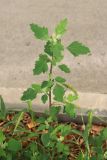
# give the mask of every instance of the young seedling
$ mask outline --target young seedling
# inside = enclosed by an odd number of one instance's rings
[[[88,47],[77,41],[71,42],[68,46],[64,48],[64,46],[61,40],[62,37],[67,30],[67,28],[68,22],[66,18],[62,20],[61,20],[57,26],[56,26],[54,31],[52,35],[50,37],[48,31],[47,27],[42,27],[36,24],[30,24],[31,29],[33,32],[36,39],[39,39],[45,42],[44,48],[42,52],[39,56],[35,63],[34,69],[33,70],[33,74],[35,75],[46,74],[48,75],[48,79],[44,80],[41,84],[35,83],[30,86],[26,91],[24,91],[23,95],[21,98],[22,101],[26,101],[28,104],[30,112],[32,109],[32,104],[31,102],[36,98],[38,94],[41,94],[41,101],[45,104],[48,100],[48,104],[49,108],[54,107],[58,109],[57,107],[62,108],[60,107],[64,107],[65,114],[66,112],[68,116],[73,117],[75,116],[75,104],[72,102],[78,98],[78,95],[76,91],[72,86],[72,85],[67,83],[67,81],[64,77],[57,75],[53,76],[53,71],[56,67],[63,72],[67,73],[66,74],[70,73],[71,70],[68,65],[61,63],[64,57],[64,49],[66,49],[75,57],[79,56],[80,55],[85,55],[90,53],[90,51]],[[67,94],[67,90],[70,90],[69,94]]]

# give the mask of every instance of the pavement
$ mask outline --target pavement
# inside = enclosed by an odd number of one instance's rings
[[[71,1],[65,0],[38,0],[25,0],[9,0],[9,4],[6,0],[1,0],[0,3],[0,68],[0,93],[4,98],[9,107],[16,108],[20,108],[25,106],[20,100],[20,96],[24,89],[25,89],[35,82],[39,82],[47,76],[34,77],[32,73],[32,68],[34,67],[35,59],[37,58],[38,54],[42,52],[44,43],[34,38],[33,34],[30,29],[29,24],[36,23],[49,28],[50,34],[54,29],[56,24],[62,19],[66,17],[69,23],[68,31],[63,38],[64,46],[68,45],[72,41],[78,40],[86,44],[91,50],[91,56],[82,56],[75,58],[67,51],[65,51],[65,56],[64,63],[67,63],[71,69],[71,74],[69,75],[62,74],[59,70],[55,69],[53,74],[57,75],[59,74],[66,77],[69,83],[72,83],[79,92],[80,96],[80,100],[77,102],[81,107],[86,109],[90,108],[95,109],[95,108],[99,111],[103,111],[104,114],[107,109],[107,44],[107,0],[89,0],[69,0]],[[35,103],[38,109],[43,107],[37,99],[36,103]]]

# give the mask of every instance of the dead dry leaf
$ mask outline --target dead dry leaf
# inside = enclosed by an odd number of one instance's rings
[[[36,122],[32,121],[26,125],[29,127],[27,128],[31,129],[37,126],[38,124]]]

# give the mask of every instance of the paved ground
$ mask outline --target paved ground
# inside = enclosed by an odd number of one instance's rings
[[[32,73],[32,69],[34,65],[34,61],[39,53],[42,51],[43,43],[35,40],[31,31],[30,32],[29,24],[33,22],[49,27],[51,33],[54,28],[55,24],[57,24],[61,18],[67,17],[69,21],[69,29],[63,40],[65,45],[74,40],[78,40],[88,45],[91,49],[92,55],[88,57],[86,56],[74,59],[66,50],[65,54],[66,56],[64,61],[72,68],[72,72],[67,78],[80,92],[92,94],[92,95],[98,93],[102,100],[102,104],[100,101],[100,107],[107,106],[107,100],[106,103],[103,97],[105,97],[107,93],[107,40],[107,0],[74,0],[38,0],[9,0],[9,2],[6,0],[0,0],[0,94],[4,95],[7,103],[10,93],[16,99],[17,96],[11,92],[11,88],[16,89],[14,90],[25,88],[35,81],[40,81],[42,78],[33,77]],[[87,106],[89,105],[87,98],[85,104]],[[59,71],[55,69],[55,74],[59,73]],[[41,77],[44,78],[44,76]],[[2,89],[5,88],[5,90]],[[97,94],[96,97],[97,100]]]

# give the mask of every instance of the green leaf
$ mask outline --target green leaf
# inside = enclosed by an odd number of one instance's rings
[[[56,62],[60,62],[63,58],[64,56],[62,54],[62,50],[63,52],[64,48],[60,41],[57,41],[51,48],[51,49],[53,53],[53,57]]]
[[[0,96],[0,117],[1,121],[3,119],[5,119],[6,115],[6,109],[5,104],[1,95]]]
[[[46,88],[48,86],[49,82],[50,81],[43,81],[41,85],[41,88]]]
[[[66,73],[70,73],[70,69],[67,65],[63,64],[58,66],[62,71]]]
[[[50,88],[53,84],[53,82],[51,81],[43,81],[41,85],[42,90],[44,88]]]
[[[67,160],[68,158],[67,157],[69,156],[65,155],[60,155],[60,157],[58,157],[58,160]]]
[[[48,30],[47,28],[39,26],[36,24],[30,24],[31,29],[34,33],[35,37],[38,39],[44,40],[48,40],[49,39]]]
[[[63,35],[66,31],[67,30],[67,26],[68,22],[66,17],[65,19],[61,20],[57,26],[56,25],[55,32],[58,37],[59,37]]]
[[[67,103],[65,107],[65,111],[66,113],[69,117],[73,117],[73,119],[76,115],[76,106],[75,105],[71,103]]]
[[[54,55],[53,54],[52,48],[53,42],[49,41],[48,40],[44,48],[46,49],[44,49],[45,53],[46,53],[50,56]]]
[[[63,125],[65,126],[61,128],[61,135],[64,136],[68,135],[71,131],[71,126],[69,125]]]
[[[61,52],[64,50],[64,46],[62,45],[60,40],[56,40],[58,41],[54,43],[52,40],[52,42],[48,41],[45,46],[45,50],[44,50],[48,55],[53,56],[53,60],[56,61],[53,63],[58,62],[60,62],[63,58],[64,57]]]
[[[41,123],[45,123],[46,119],[46,117],[39,117],[36,121],[36,122]]]
[[[8,142],[8,149],[9,151],[18,152],[20,149],[21,151],[22,146],[21,148],[21,144],[18,140],[12,139],[11,138]]]
[[[56,118],[59,113],[61,109],[61,107],[59,106],[55,107],[57,106],[51,106],[50,111],[50,115],[54,120]]]
[[[56,134],[56,133],[61,131],[62,128],[64,128],[64,124],[59,124],[59,125],[55,127],[51,134],[51,136]]]
[[[6,157],[4,158],[8,157],[6,155],[6,151],[5,153],[4,149],[0,148],[0,159],[1,157],[3,158]],[[2,160],[2,159],[1,158],[1,160]]]
[[[44,124],[40,124],[37,130],[39,131],[44,130],[46,129],[46,125]]]
[[[66,81],[63,77],[57,76],[55,79],[56,81],[60,83],[64,83]]]
[[[33,143],[29,143],[31,144],[29,145],[31,153],[35,153],[38,154],[38,148],[36,143],[35,142],[31,142]],[[32,159],[31,158],[31,160],[32,160]]]
[[[107,140],[107,128],[104,128],[101,132],[101,136],[102,140]]]
[[[33,132],[29,133],[27,137],[30,138],[34,137],[38,137],[40,135],[36,132]]]
[[[81,43],[76,41],[74,42],[72,42],[67,48],[70,52],[71,53],[75,56],[84,55],[89,53],[90,51],[90,49]]]
[[[62,153],[66,155],[69,155],[69,146],[66,145],[60,142],[59,143],[58,142],[56,146],[59,153]]]
[[[10,151],[6,156],[7,160],[12,160],[13,155],[12,154]]]
[[[38,74],[44,73],[48,71],[48,66],[47,62],[48,64],[48,59],[47,55],[41,54],[39,55],[39,59],[36,61],[35,66],[33,70],[33,74],[36,75],[40,75]]]
[[[73,101],[78,99],[78,96],[77,95],[70,94],[67,96],[67,100],[70,102],[74,102]]]
[[[0,143],[4,143],[3,142],[6,138],[2,131],[0,129]]]
[[[49,160],[49,157],[51,157],[49,156],[50,154],[45,152],[45,153],[43,153],[41,152],[41,153],[39,153],[40,155],[39,155],[39,160]],[[37,160],[37,159],[34,159]],[[36,157],[35,157],[36,158]]]
[[[40,93],[41,91],[41,85],[39,84],[32,84],[32,88],[34,89],[36,93]]]
[[[48,97],[45,93],[41,98],[42,102],[45,104],[48,99]]]
[[[54,99],[57,101],[62,102],[63,102],[63,98],[65,91],[63,87],[57,84],[56,84],[53,90]]]
[[[44,134],[42,134],[41,139],[42,142],[45,147],[47,147],[49,145],[50,139],[50,134],[48,133]]]
[[[42,90],[43,88],[47,88],[49,85],[49,81],[43,81],[41,85]]]
[[[23,94],[21,98],[22,101],[27,101],[35,99],[37,94],[33,88],[28,88],[27,90],[23,92]]]

